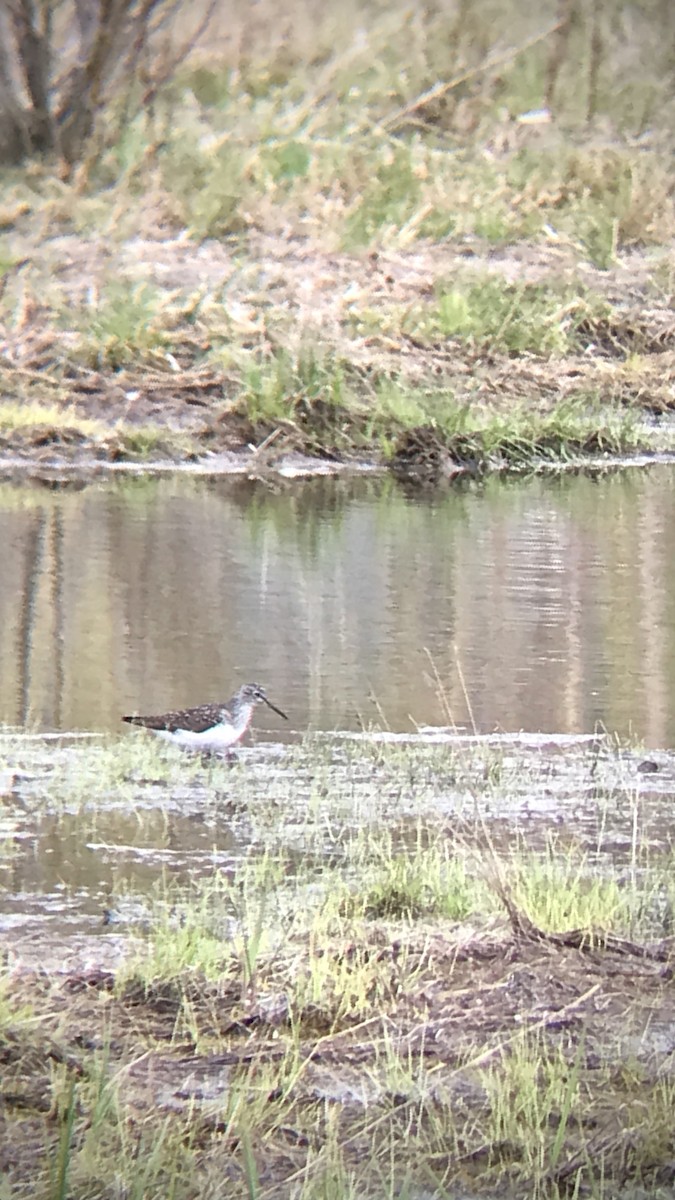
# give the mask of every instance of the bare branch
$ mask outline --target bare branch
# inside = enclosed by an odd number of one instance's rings
[[[203,18],[197,27],[176,53],[172,56],[156,74],[151,85],[143,95],[143,105],[151,103],[157,92],[175,72],[177,68],[187,57],[209,26],[218,5],[218,0],[210,0]],[[174,8],[178,9],[178,0]]]
[[[48,110],[49,48],[37,27],[35,7],[32,0],[23,0],[14,13],[14,23],[18,44],[18,49],[24,72],[26,83],[34,111],[39,117],[46,116]]]
[[[98,116],[106,110],[114,93],[123,101],[114,109],[117,128],[134,113],[148,105],[205,32],[217,6],[217,0],[210,0],[194,31],[176,51],[156,54],[151,70],[141,72],[142,61],[186,6],[177,0],[0,0],[0,162],[17,161],[36,153],[54,150],[72,164],[83,154],[87,140],[92,136]]]

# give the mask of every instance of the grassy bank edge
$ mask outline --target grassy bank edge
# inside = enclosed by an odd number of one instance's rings
[[[314,461],[316,469],[368,464],[391,469],[398,475],[427,482],[463,473],[482,474],[498,471],[529,471],[566,466],[601,465],[631,454],[659,455],[675,451],[675,429],[642,421],[634,412],[585,396],[562,402],[547,413],[529,412],[525,406],[505,414],[471,410],[433,394],[391,389],[379,411],[368,410],[365,405],[299,401],[295,397],[267,412],[263,407],[253,416],[247,403],[227,405],[217,418],[217,433],[210,424],[200,431],[177,430],[158,422],[136,424],[120,419],[91,418],[69,405],[9,402],[0,405],[0,467],[4,458],[43,465],[146,464],[150,469],[154,463],[199,464],[205,466],[223,450],[234,452],[246,467],[273,469],[297,454]]]

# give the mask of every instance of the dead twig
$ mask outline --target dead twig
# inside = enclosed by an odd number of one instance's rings
[[[529,38],[520,45],[505,52],[490,55],[481,63],[460,73],[448,81],[440,81],[406,105],[402,107],[389,117],[383,120],[382,125],[386,130],[393,130],[403,121],[464,83],[496,67],[501,67],[513,62],[518,56],[550,37],[559,29],[560,21]]]
[[[661,962],[669,962],[675,955],[675,937],[663,938],[651,943],[637,943],[602,930],[579,928],[558,933],[545,931],[538,927],[515,904],[504,878],[493,877],[493,885],[506,909],[514,934],[519,938],[582,951],[599,950]]]

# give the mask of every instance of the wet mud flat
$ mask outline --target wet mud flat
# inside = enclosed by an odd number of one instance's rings
[[[144,1195],[316,1196],[623,1195],[672,1195],[675,1127],[672,819],[675,759],[665,752],[645,757],[606,738],[454,738],[432,730],[411,738],[310,737],[293,746],[258,746],[242,751],[236,766],[205,766],[139,737],[119,742],[26,740],[9,731],[1,738],[3,863],[0,927],[5,961],[0,979],[0,1165],[14,1195]]]

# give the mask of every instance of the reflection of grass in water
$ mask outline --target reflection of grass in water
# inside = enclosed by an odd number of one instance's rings
[[[231,770],[217,766],[203,817],[228,821],[233,806],[247,813],[249,842],[231,868],[179,887],[167,874],[148,898],[140,945],[114,981],[93,975],[86,986],[47,977],[31,998],[39,1019],[27,1032],[10,1010],[0,1036],[14,1038],[16,1072],[63,1120],[44,1129],[45,1160],[76,1194],[90,1194],[115,1164],[117,1186],[141,1196],[207,1193],[211,1181],[227,1179],[231,1196],[284,1195],[323,1196],[340,1180],[340,1196],[389,1195],[464,1185],[467,1161],[481,1186],[554,1195],[550,1181],[576,1161],[601,1196],[618,1169],[648,1184],[653,1165],[669,1161],[674,1095],[651,1053],[637,1058],[631,1045],[644,1034],[646,1015],[656,1028],[667,1000],[659,967],[603,958],[599,940],[591,956],[510,935],[490,879],[496,863],[516,902],[541,928],[594,927],[639,937],[655,932],[652,899],[670,867],[639,841],[632,869],[603,855],[600,871],[579,834],[540,843],[538,827],[521,826],[518,815],[524,795],[532,808],[552,777],[543,756],[503,746],[423,747],[310,739],[267,765],[253,754]],[[161,780],[166,792],[204,778],[203,767],[147,738],[130,737],[58,756],[46,776],[50,806],[113,797],[142,816],[143,790]],[[608,760],[597,791],[630,832],[636,822],[624,761]],[[578,752],[569,772],[569,793],[604,768],[592,751]],[[511,811],[515,824],[500,833],[485,814]],[[61,1056],[45,1074],[45,1037],[55,1039]],[[629,1169],[622,1149],[627,1129],[645,1131],[632,1137]],[[598,1149],[597,1128],[610,1132]],[[601,854],[595,822],[590,839]]]

